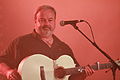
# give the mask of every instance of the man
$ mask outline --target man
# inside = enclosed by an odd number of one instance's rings
[[[21,61],[25,58],[34,54],[42,54],[49,57],[54,60],[58,59],[60,56],[64,55],[68,55],[72,57],[76,65],[76,66],[80,66],[79,65],[75,59],[72,51],[69,47],[68,45],[67,45],[63,42],[58,39],[53,33],[56,26],[56,12],[54,8],[50,6],[46,5],[43,5],[38,8],[35,14],[35,26],[33,32],[29,34],[19,37],[12,42],[4,52],[0,54],[0,72],[8,78],[6,79],[13,80],[21,80],[21,77],[17,71],[18,66]],[[84,78],[89,75],[91,75],[94,71],[87,66],[86,68],[85,66],[85,73],[82,75],[86,76]],[[83,74],[78,74],[76,75],[72,75],[69,80],[75,80],[76,76],[78,80],[79,80],[79,76]]]

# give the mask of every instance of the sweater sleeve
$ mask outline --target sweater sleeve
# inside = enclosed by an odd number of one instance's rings
[[[9,67],[14,68],[15,68],[16,64],[16,58],[15,60],[16,56],[16,52],[17,44],[17,40],[13,40],[10,44],[6,50],[0,53],[0,63],[4,63],[8,65]]]

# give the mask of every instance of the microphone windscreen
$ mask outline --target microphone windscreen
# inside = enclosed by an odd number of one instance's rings
[[[61,21],[60,22],[60,26],[64,26],[65,25],[63,20]]]

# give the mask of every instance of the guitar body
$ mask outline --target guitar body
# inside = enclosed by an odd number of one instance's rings
[[[37,54],[33,55],[24,59],[25,60],[21,61],[20,65],[19,63],[18,71],[21,75],[22,76],[22,80],[68,80],[68,79],[70,75],[68,75],[61,79],[55,77],[54,74],[54,69],[60,66],[64,67],[65,68],[70,68],[75,67],[74,61],[73,60],[70,56],[66,55],[64,55],[60,57],[56,60],[53,60],[46,56],[40,54]]]
[[[18,71],[20,74],[22,78],[22,80],[68,80],[71,73],[72,74],[77,74],[71,77],[72,80],[83,80],[85,79],[85,75],[81,76],[83,75],[79,76],[80,75],[75,73],[80,73],[82,73],[80,72],[84,69],[81,66],[77,67],[76,68],[73,60],[70,56],[66,55],[60,56],[57,60],[53,60],[50,58],[46,56],[40,54],[36,54],[34,55],[33,55],[22,60],[20,64],[19,63]],[[98,70],[112,68],[113,66],[113,64],[109,62],[107,63],[101,64],[97,64],[91,65],[91,68],[95,70]],[[54,73],[58,73],[56,71],[61,74],[65,72],[63,71],[66,70],[67,70],[64,76],[61,79],[61,76],[59,76],[58,77],[59,73],[56,78],[56,74]],[[5,76],[4,74],[3,76],[1,72],[0,74],[0,80],[7,80],[7,78]],[[118,60],[114,62],[119,65],[117,66],[120,66],[120,60]],[[62,70],[63,72],[61,72]]]

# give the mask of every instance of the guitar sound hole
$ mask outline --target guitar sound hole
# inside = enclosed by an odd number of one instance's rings
[[[55,77],[60,79],[65,77],[66,73],[64,68],[62,67],[57,67],[54,71],[54,73]]]

